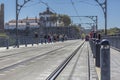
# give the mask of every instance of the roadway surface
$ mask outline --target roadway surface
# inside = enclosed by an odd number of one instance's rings
[[[81,44],[85,41],[77,40],[69,40],[71,41],[59,42],[46,44],[40,45],[29,46],[29,47],[14,48],[7,50],[1,48],[0,51],[0,80],[53,80],[48,78],[66,59],[67,58],[72,54],[78,49],[78,50],[74,56],[70,61],[64,68],[56,78],[55,80],[98,80],[98,79],[100,76],[100,68],[96,68],[95,65],[92,53],[90,46],[88,42],[85,42],[82,46]],[[120,78],[120,66],[120,52],[117,51],[113,49],[111,49],[111,80],[119,80]]]
[[[65,68],[62,72],[57,78],[56,80],[89,80],[89,76],[88,63],[88,51],[87,47],[88,49],[88,45],[86,42],[79,50],[77,53],[74,57]]]
[[[52,44],[46,44],[34,47],[23,48],[15,49],[5,50],[0,51],[0,80],[45,80],[50,74],[52,72],[68,57],[71,53],[75,51],[75,49],[79,47],[82,42],[83,41],[68,41],[64,42],[60,42]]]

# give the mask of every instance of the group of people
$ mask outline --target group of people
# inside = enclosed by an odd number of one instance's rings
[[[101,34],[96,32],[92,31],[90,34],[85,36],[85,41],[89,41],[90,37],[92,39],[96,39],[101,40]]]
[[[96,39],[101,40],[101,34],[97,32],[92,31],[91,33],[90,31],[90,33],[86,35],[81,37],[82,40],[86,39],[85,40],[85,41],[89,41],[89,39]]]
[[[67,35],[63,34],[52,34],[54,35],[50,34],[40,35],[38,37],[38,34],[35,34],[35,38],[39,40],[37,41],[40,41],[42,43],[50,43],[58,41],[62,41],[63,42],[65,40],[67,40]]]

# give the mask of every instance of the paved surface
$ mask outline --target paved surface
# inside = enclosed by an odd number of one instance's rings
[[[100,75],[98,75],[100,74],[96,72],[100,72],[98,68],[98,70],[96,69],[94,60],[91,48],[90,49],[90,45],[88,45],[89,47],[88,46],[89,50],[89,61],[90,67],[89,65],[90,75],[89,73],[90,79],[88,80],[99,80]]]
[[[88,68],[88,53],[87,44],[86,42],[74,57],[65,68],[61,73],[56,80],[89,80],[88,77],[89,79],[88,73],[89,75]]]
[[[114,50],[116,49],[111,48],[110,51],[110,58],[111,58],[110,62],[111,66],[110,64],[111,68],[110,71],[111,69],[111,80],[120,80],[120,66],[119,68],[120,64],[120,51]],[[97,74],[99,79],[100,80],[100,68],[96,67]],[[93,63],[95,63],[94,59],[93,58]],[[91,51],[91,53],[92,53],[92,52]],[[91,80],[92,80],[92,79],[91,78]]]
[[[67,66],[58,77],[56,80],[98,80],[98,78],[95,67],[91,51],[90,47],[88,42],[85,42],[85,43],[82,47],[78,52],[77,54]]]
[[[22,47],[18,49],[16,48],[12,48],[12,47],[8,50],[7,50],[4,48],[0,48],[0,80],[45,80],[51,73],[52,72],[76,49],[78,48],[82,41],[78,40],[72,40],[70,41],[53,43],[51,44],[37,45],[26,47]],[[85,42],[85,43],[82,47],[62,72],[63,73],[59,75],[56,80],[98,80],[99,77],[100,79],[100,68],[95,67],[95,65],[92,53],[90,46],[88,42]],[[111,80],[119,80],[120,78],[120,56],[120,52],[113,49],[111,49]],[[61,48],[62,47],[64,48]],[[59,48],[61,49],[58,49]],[[54,50],[56,51],[53,51]]]
[[[63,43],[62,42],[53,44],[48,44],[35,47],[22,48],[18,49],[14,49],[3,51],[0,52],[1,53],[0,56],[0,80],[45,80],[50,74],[52,72],[63,62],[66,58],[67,57],[73,52],[74,52],[74,50],[78,48],[81,43],[81,41],[67,41]],[[59,49],[57,48],[63,47],[65,48],[63,48]],[[58,49],[59,50],[54,51],[52,51],[56,49]],[[66,45],[70,45],[66,47],[64,47]],[[46,53],[49,53],[45,55],[42,55]],[[51,51],[53,52],[48,52]],[[40,56],[41,55],[43,56]]]
[[[111,49],[111,80],[120,80],[120,52],[113,49]]]

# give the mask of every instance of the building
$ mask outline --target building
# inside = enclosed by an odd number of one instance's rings
[[[34,32],[36,32],[40,35],[51,34],[62,34],[66,35],[70,38],[78,38],[79,36],[79,32],[75,27],[65,26],[64,26],[63,22],[58,19],[58,15],[57,14],[52,12],[53,11],[50,11],[48,7],[47,7],[45,11],[41,13],[39,13],[39,18],[36,17],[32,18],[27,17],[23,19],[19,19],[18,22],[18,28],[19,30],[23,30],[23,31],[27,29],[28,26],[29,28],[29,36],[34,35]],[[13,30],[15,34],[14,28],[15,30],[16,28],[16,20],[13,20],[9,21],[9,22],[5,24],[5,29],[9,31],[11,30],[12,32]],[[26,34],[25,32],[21,33],[18,33],[19,35]]]
[[[39,13],[41,24],[42,26],[46,27],[50,27],[53,26],[51,27],[56,26],[57,19],[55,18],[56,16],[56,13],[54,13],[51,11],[50,11],[48,7],[47,7],[46,11],[45,11],[41,13]],[[54,19],[53,20],[53,16],[55,16]]]
[[[3,31],[4,29],[4,4],[0,4],[0,31]]]
[[[28,17],[24,19],[18,20],[18,29],[21,29],[22,30],[26,28],[28,23],[29,23],[29,27],[32,28],[47,27],[53,27],[60,26],[60,23],[58,23],[57,16],[57,14],[52,12],[53,11],[50,11],[48,7],[47,7],[46,11],[45,11],[41,13],[39,13],[39,18],[35,17],[34,18],[30,18]],[[5,24],[5,29],[15,29],[16,27],[16,20],[13,20],[9,21],[9,22]]]
[[[21,30],[25,30],[27,28],[25,27],[34,28],[39,28],[38,21],[39,19],[35,17],[36,18],[28,18],[27,16],[27,18],[19,20],[18,21],[18,29]],[[16,27],[16,20],[13,20],[9,21],[9,22],[5,24],[5,29],[15,29]]]
[[[58,17],[59,15],[51,11],[50,10],[48,6],[46,9],[47,10],[41,13],[39,13],[41,25],[45,27],[55,27],[64,26],[63,22],[58,19]]]

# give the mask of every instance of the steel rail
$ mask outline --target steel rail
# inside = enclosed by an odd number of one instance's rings
[[[32,49],[31,50],[28,49],[29,50],[21,51],[22,52],[12,53],[12,54],[4,55],[4,56],[0,56],[0,58],[9,57],[9,56],[17,55],[17,54],[20,55],[20,53],[22,54],[22,53],[25,53],[29,51],[35,51],[40,49],[36,49],[35,47]],[[65,46],[59,48],[64,48],[64,47],[74,44],[74,43],[72,43],[68,45],[65,45]],[[76,42],[75,42],[76,43]],[[44,48],[44,47],[43,47]],[[9,51],[8,52],[9,52]],[[1,53],[1,52],[0,53]]]
[[[69,44],[64,46],[50,51],[43,54],[38,55],[28,59],[22,61],[8,66],[6,67],[1,68],[0,71],[0,72],[9,70],[10,69],[18,66],[26,63],[36,59],[45,55],[47,55],[61,49],[74,44],[78,42],[73,42],[75,43]]]
[[[84,41],[75,51],[62,62],[52,73],[48,76],[46,80],[55,80],[57,77],[63,70],[71,60],[76,54],[82,46],[84,43]]]

